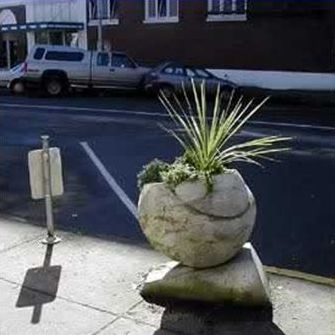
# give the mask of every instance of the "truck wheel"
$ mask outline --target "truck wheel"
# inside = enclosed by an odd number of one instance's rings
[[[19,80],[16,80],[18,81],[14,81],[11,85],[10,88],[12,93],[15,94],[23,94],[25,91],[25,86],[23,82]]]
[[[64,93],[65,88],[65,84],[63,82],[61,78],[55,77],[50,77],[52,78],[48,78],[45,83],[45,87],[46,91],[50,96],[55,97],[59,96],[63,93]]]

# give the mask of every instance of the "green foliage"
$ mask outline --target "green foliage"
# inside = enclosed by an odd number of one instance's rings
[[[156,159],[151,162],[143,167],[143,170],[139,173],[137,177],[138,179],[138,185],[139,189],[142,189],[145,184],[150,183],[162,182],[163,181],[161,173],[164,172],[168,169],[169,165],[161,160]]]
[[[195,168],[190,165],[182,158],[178,158],[174,163],[169,166],[166,170],[161,173],[162,179],[163,181],[173,188],[174,188],[181,183],[185,181],[189,181],[199,179],[200,175],[199,174],[195,169]]]
[[[159,99],[177,126],[177,130],[166,129],[180,144],[184,150],[184,157],[187,164],[182,167],[178,165],[165,173],[166,178],[173,186],[180,180],[184,181],[187,175],[193,176],[193,171],[198,177],[203,175],[210,189],[213,176],[225,170],[232,162],[245,162],[260,165],[258,159],[271,159],[267,156],[272,153],[288,150],[288,148],[274,148],[273,145],[291,139],[287,137],[272,136],[255,139],[235,145],[228,146],[229,140],[238,133],[256,112],[265,104],[268,99],[264,99],[261,103],[255,105],[254,100],[244,101],[243,96],[234,102],[234,94],[232,94],[227,104],[223,105],[219,85],[218,87],[213,110],[209,110],[207,103],[205,83],[202,83],[199,90],[192,80],[192,100],[183,89],[184,100],[183,104],[175,94],[171,99],[167,97],[161,91]]]
[[[234,162],[245,162],[259,165],[259,159],[265,159],[274,160],[267,156],[272,153],[289,150],[286,148],[273,146],[278,143],[291,140],[287,137],[271,136],[254,139],[235,145],[229,145],[229,140],[236,135],[257,111],[266,103],[267,99],[256,105],[253,100],[245,101],[242,97],[236,100],[233,93],[228,102],[223,104],[222,96],[219,85],[217,91],[213,109],[208,108],[206,93],[206,88],[204,83],[198,89],[192,81],[192,97],[191,99],[183,88],[184,102],[175,95],[168,99],[161,91],[160,100],[177,126],[177,130],[166,129],[180,144],[184,150],[183,156],[176,159],[171,165],[156,159],[144,167],[142,172],[138,176],[138,185],[141,190],[146,183],[164,182],[173,188],[185,181],[204,180],[210,192],[213,185],[213,176],[224,172]]]

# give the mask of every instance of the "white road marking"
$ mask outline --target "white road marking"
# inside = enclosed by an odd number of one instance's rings
[[[170,116],[166,113],[158,113],[152,112],[136,111],[117,109],[96,108],[78,107],[61,106],[49,105],[34,105],[18,104],[14,104],[2,103],[1,102],[0,107],[11,108],[19,108],[34,109],[32,108],[39,109],[61,110],[70,111],[77,111],[100,112],[105,112],[119,114],[141,115],[142,116],[157,116],[168,117]]]
[[[135,205],[119,185],[114,178],[108,171],[101,161],[92,149],[87,142],[80,142],[80,143],[82,147],[93,163],[99,171],[106,181],[111,188],[123,203],[128,209],[135,218],[137,219],[138,215],[137,214],[137,209]]]
[[[298,128],[305,129],[325,130],[330,131],[335,131],[335,127],[323,126],[318,126],[307,124],[300,124],[276,122],[258,121],[249,121],[248,123],[252,125],[269,125],[273,126],[274,125],[282,127]]]
[[[169,115],[164,113],[137,111],[118,109],[95,108],[81,107],[76,107],[48,105],[34,105],[18,104],[0,103],[0,107],[9,108],[14,108],[37,109],[45,109],[66,111],[101,112],[106,112],[112,114],[119,114],[141,116],[157,116],[169,118]],[[308,124],[285,123],[279,122],[257,121],[249,121],[248,123],[252,125],[276,126],[283,127],[302,129],[318,130],[325,131],[335,131],[335,127],[324,126],[320,126]]]

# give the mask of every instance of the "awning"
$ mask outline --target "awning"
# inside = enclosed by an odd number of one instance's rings
[[[0,25],[0,32],[26,31],[35,30],[53,29],[68,30],[83,30],[84,28],[84,23],[68,22],[39,22],[37,23],[15,24],[8,24]]]

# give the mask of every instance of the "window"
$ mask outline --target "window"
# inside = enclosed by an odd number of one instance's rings
[[[38,44],[48,44],[49,42],[49,36],[48,31],[44,30],[40,30],[40,31],[35,32],[35,43]]]
[[[183,76],[184,76],[184,69],[181,67],[175,67],[169,66],[165,68],[164,68],[162,72],[166,74],[172,75]]]
[[[175,70],[174,75],[183,76],[184,76],[184,69],[179,67],[175,68]]]
[[[197,76],[197,77],[205,79],[207,79],[211,78],[211,75],[209,73],[202,69],[193,69],[194,72],[195,70],[195,72]]]
[[[97,65],[100,66],[108,66],[110,62],[110,58],[108,53],[98,53],[97,58]]]
[[[64,31],[52,31],[43,30],[35,32],[35,44],[40,44],[59,45],[78,46],[78,41],[79,37],[78,32]]]
[[[178,22],[179,0],[145,0],[145,22],[149,23],[162,22]]]
[[[79,36],[78,32],[65,32],[65,45],[69,46],[78,47],[79,41]]]
[[[80,52],[68,52],[52,51],[48,51],[45,57],[46,60],[65,61],[75,62],[79,62],[83,60],[84,56],[84,54]]]
[[[53,32],[49,32],[49,44],[54,45],[62,45],[64,44],[63,37],[64,36],[62,31],[51,31]]]
[[[112,65],[113,67],[130,68],[134,68],[136,67],[134,63],[130,58],[125,55],[119,54],[113,54],[112,57]]]
[[[45,49],[43,48],[37,48],[34,54],[33,58],[36,60],[40,60],[42,59],[45,52]]]
[[[241,21],[246,20],[247,0],[208,0],[208,21]]]
[[[115,24],[118,19],[118,1],[120,0],[88,0],[88,15],[89,21],[96,21],[101,18],[105,24],[112,23],[113,19]]]
[[[174,74],[174,68],[170,67],[166,67],[163,71],[163,73],[168,74]]]

